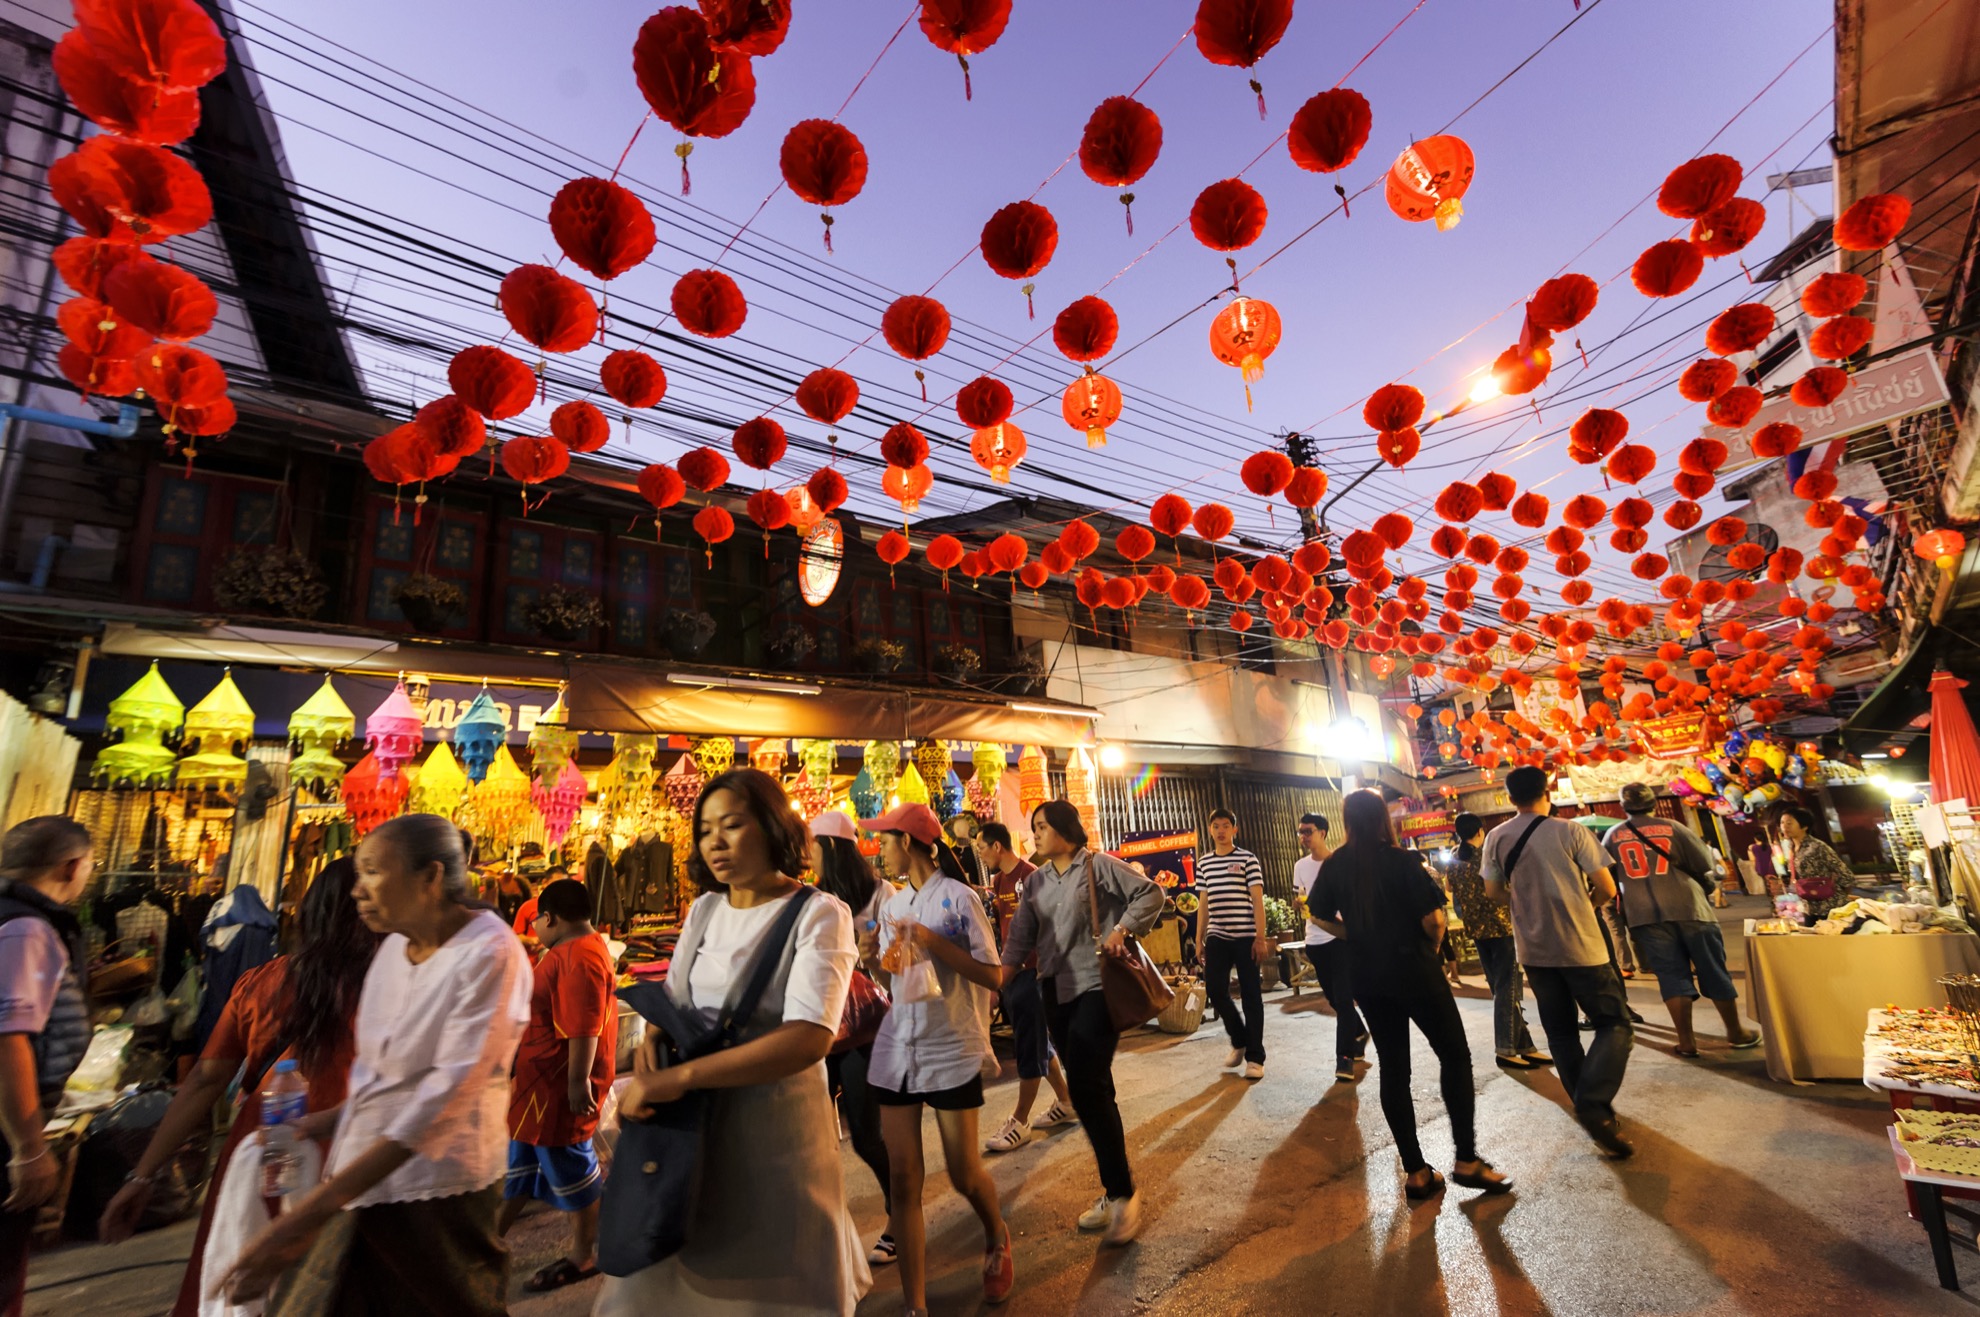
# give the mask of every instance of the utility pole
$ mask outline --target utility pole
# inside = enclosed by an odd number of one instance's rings
[[[1329,661],[1332,714],[1336,719],[1346,716],[1346,694],[1348,687],[1344,658],[1340,649],[1322,644],[1321,648]],[[1311,437],[1297,432],[1288,432],[1284,437],[1285,452],[1296,467],[1319,466],[1319,456],[1316,443]],[[1321,537],[1321,525],[1314,508],[1298,508],[1303,541],[1309,541]]]

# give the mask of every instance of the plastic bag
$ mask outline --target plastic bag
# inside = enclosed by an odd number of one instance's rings
[[[123,1023],[136,1027],[144,1028],[164,1025],[170,1017],[166,996],[159,988],[154,987],[129,1008],[123,1019]]]
[[[890,993],[895,1002],[909,1003],[941,999],[943,991],[932,964],[911,938],[900,935],[900,921],[890,920],[887,925],[888,940],[881,956],[881,968],[891,976]]]
[[[184,1042],[192,1037],[201,999],[201,983],[197,969],[189,965],[167,999],[167,1004],[172,1020],[172,1037],[174,1041]]]
[[[125,1055],[133,1036],[133,1026],[121,1024],[101,1026],[94,1032],[83,1059],[69,1078],[66,1088],[71,1091],[90,1093],[110,1093],[119,1086]]]

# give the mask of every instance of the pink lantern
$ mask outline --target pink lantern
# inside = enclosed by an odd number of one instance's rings
[[[375,749],[345,774],[342,785],[342,798],[353,821],[356,834],[361,837],[380,824],[396,816],[402,808],[411,787],[407,775],[395,771],[387,772]]]
[[[684,754],[663,777],[662,785],[673,811],[684,820],[688,820],[705,782],[691,754]]]
[[[402,680],[366,720],[366,742],[383,775],[389,777],[398,776],[401,768],[417,756],[423,745],[423,721],[412,705]]]
[[[540,777],[531,786],[531,801],[545,820],[548,849],[554,851],[560,846],[576,818],[588,791],[586,780],[573,761],[565,760],[553,784],[546,786]]]

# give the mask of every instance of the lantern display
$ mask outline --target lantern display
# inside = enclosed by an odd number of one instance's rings
[[[119,263],[102,280],[103,299],[125,323],[165,341],[185,342],[207,333],[218,311],[218,300],[202,279],[181,267],[145,257]]]
[[[1397,157],[1386,178],[1386,200],[1393,213],[1409,222],[1433,221],[1440,232],[1458,225],[1463,215],[1461,200],[1472,180],[1475,165],[1472,151],[1462,139],[1449,135],[1438,135],[1413,143]]]
[[[949,744],[941,739],[924,738],[916,742],[912,752],[912,759],[922,779],[932,792],[939,790],[952,768],[953,754]]]
[[[201,176],[189,161],[165,149],[112,136],[94,136],[50,166],[47,175],[51,196],[87,236],[146,245],[199,230],[212,221],[212,199]]]
[[[1867,318],[1850,315],[1833,317],[1819,325],[1809,337],[1808,344],[1810,352],[1817,358],[1840,361],[1849,358],[1868,344],[1875,333],[1873,323]]]
[[[766,417],[759,417],[743,423],[732,433],[731,448],[745,465],[758,470],[770,470],[787,452],[788,440],[783,427],[776,421]]]
[[[863,750],[862,771],[868,775],[876,792],[883,798],[892,793],[900,765],[899,746],[894,741],[876,740],[866,743]]]
[[[1950,572],[1965,547],[1965,538],[1961,532],[1948,528],[1940,528],[1923,533],[1914,541],[1913,550],[1918,557],[1932,561],[1944,572]]]
[[[601,808],[617,833],[626,834],[637,832],[648,823],[652,809],[656,774],[654,764],[658,749],[658,735],[647,733],[617,733],[613,739],[614,755],[600,781]]]
[[[890,530],[880,536],[875,545],[876,556],[889,567],[890,586],[895,583],[895,569],[899,563],[905,560],[911,550],[911,544],[906,535],[899,531]]]
[[[1764,227],[1767,212],[1761,203],[1747,198],[1733,197],[1695,220],[1689,237],[1701,255],[1716,259],[1737,253],[1749,245]]]
[[[691,521],[696,534],[703,539],[706,565],[712,568],[712,550],[715,545],[726,541],[732,537],[734,532],[734,519],[726,509],[711,505],[697,511]]]
[[[1088,449],[1105,447],[1107,429],[1120,418],[1123,402],[1122,395],[1117,383],[1089,368],[1086,373],[1073,381],[1065,390],[1062,402],[1062,414],[1068,426],[1084,432]]]
[[[794,399],[807,416],[827,425],[837,425],[857,404],[860,395],[857,381],[850,375],[834,368],[826,367],[812,371],[801,380],[794,393]]]
[[[1065,771],[1065,799],[1075,808],[1088,835],[1090,845],[1099,843],[1101,837],[1099,812],[1097,802],[1097,772],[1093,759],[1084,746],[1074,748],[1068,759]]]
[[[1560,333],[1576,327],[1592,312],[1599,298],[1599,285],[1587,275],[1572,273],[1546,280],[1526,305],[1526,319],[1532,328],[1549,333]]]
[[[787,763],[789,742],[783,738],[760,738],[750,746],[748,758],[751,767],[774,777],[782,777]]]
[[[893,798],[901,804],[913,804],[928,805],[932,802],[929,784],[912,761],[901,766],[894,785]]]
[[[1014,410],[1015,400],[1008,386],[993,377],[982,376],[958,389],[954,404],[958,419],[968,428],[975,430],[993,426],[1008,419]],[[883,439],[883,457],[886,452]]]
[[[692,827],[692,814],[698,798],[705,785],[706,779],[700,771],[691,754],[683,754],[662,778],[662,789],[674,813]]]
[[[1725,357],[1757,349],[1773,331],[1776,317],[1773,309],[1764,303],[1747,303],[1734,306],[1719,314],[1707,328],[1706,348],[1716,356]]]
[[[491,852],[505,852],[515,845],[534,811],[530,798],[530,781],[515,761],[507,745],[502,743],[498,748],[485,776],[467,794],[471,833]],[[349,795],[349,780],[347,776],[346,799]]]
[[[538,776],[531,787],[531,802],[545,822],[547,849],[553,852],[561,845],[576,818],[588,791],[586,779],[573,761],[565,760],[553,780],[547,773]]]
[[[1268,220],[1268,209],[1261,195],[1242,179],[1228,178],[1205,187],[1193,203],[1189,218],[1193,235],[1204,245],[1216,251],[1231,252],[1250,246],[1261,236]],[[1233,288],[1236,284],[1234,258],[1227,258],[1226,262],[1233,272]]]
[[[1743,179],[1743,169],[1735,158],[1721,154],[1709,154],[1690,161],[1673,169],[1662,184],[1657,197],[1657,208],[1668,216],[1681,219],[1697,219],[1732,199]]]
[[[827,467],[814,472],[806,481],[805,490],[822,514],[828,515],[846,502],[849,492],[845,479],[834,469]]]
[[[971,455],[976,464],[987,472],[994,483],[1002,484],[1008,483],[1012,472],[1026,454],[1027,444],[1022,432],[1014,425],[1004,421],[976,430],[971,439]]]
[[[400,814],[410,791],[409,775],[396,771],[387,772],[374,751],[364,756],[343,778],[341,793],[345,809],[352,819],[355,834],[361,838],[379,825]]]
[[[561,688],[553,704],[538,717],[528,736],[527,743],[536,775],[541,779],[554,780],[563,764],[571,760],[578,748],[579,734],[570,729],[567,710],[564,701],[564,693]]]
[[[481,415],[456,395],[448,394],[420,407],[415,419],[416,424],[425,431],[443,455],[458,461],[479,451],[486,442],[486,426]]]
[[[186,789],[239,789],[246,783],[247,761],[234,753],[234,745],[252,740],[255,716],[234,682],[229,668],[211,691],[185,715],[183,729],[184,746],[196,752],[181,760],[177,768],[177,784]]]
[[[169,345],[140,352],[135,361],[135,384],[150,396],[164,422],[167,435],[177,432],[198,433],[210,429],[198,423],[203,410],[226,402],[227,376],[218,362],[203,352],[181,345]]]
[[[176,763],[176,755],[162,743],[181,728],[186,709],[159,672],[155,660],[144,676],[112,701],[105,721],[106,731],[122,738],[100,753],[92,765],[91,778],[101,784],[114,786],[125,781],[136,787],[163,787],[170,782]]]
[[[1842,368],[1830,366],[1817,366],[1811,368],[1795,381],[1790,392],[1792,401],[1798,406],[1811,409],[1826,407],[1851,386],[1850,375]]]
[[[470,780],[476,783],[483,781],[499,749],[505,744],[507,732],[506,718],[484,687],[462,713],[453,730],[453,743]]]
[[[848,798],[859,818],[875,818],[886,809],[886,796],[877,790],[869,771],[862,768],[854,777],[848,789]]]
[[[1080,166],[1089,178],[1105,187],[1126,188],[1139,181],[1155,163],[1162,145],[1163,135],[1160,120],[1153,110],[1129,96],[1115,96],[1104,99],[1091,115],[1083,131],[1079,151]],[[1123,192],[1119,197],[1126,213],[1127,233],[1132,236],[1132,192]]]
[[[431,813],[451,818],[460,807],[469,788],[468,777],[448,744],[443,741],[436,745],[414,774],[409,799],[411,811],[418,813]]]
[[[1224,364],[1238,368],[1244,382],[1248,412],[1252,404],[1250,385],[1262,378],[1264,361],[1277,349],[1282,333],[1280,317],[1271,304],[1241,295],[1234,298],[1213,320],[1210,330],[1210,345],[1213,355]]]
[[[787,133],[779,153],[780,170],[787,186],[803,201],[822,208],[824,250],[832,252],[831,227],[835,221],[829,210],[852,202],[864,187],[869,167],[867,152],[856,135],[835,120],[809,119],[795,124]]]
[[[564,474],[569,468],[570,452],[562,442],[550,436],[520,436],[504,443],[500,452],[500,460],[505,472],[525,487],[546,482]],[[527,508],[527,492],[525,488],[523,495]]]
[[[640,495],[652,506],[656,513],[680,502],[686,491],[686,483],[676,469],[661,463],[654,463],[640,469],[634,481]]]
[[[925,0],[920,7],[919,26],[931,43],[941,50],[955,54],[964,74],[965,100],[973,99],[968,56],[989,48],[1000,38],[1008,22],[1012,6],[1011,0]]]
[[[518,358],[494,346],[478,345],[463,349],[451,359],[448,370],[449,386],[455,395],[488,420],[509,419],[527,410],[535,396],[538,381],[528,366]]]
[[[995,817],[999,786],[1006,768],[1006,753],[1003,746],[995,742],[986,741],[977,743],[971,752],[971,761],[974,771],[969,784],[969,799],[977,812],[987,818]]]
[[[1212,64],[1251,70],[1282,38],[1293,16],[1293,0],[1200,0],[1192,31],[1199,51]],[[1261,82],[1254,76],[1247,83],[1256,95],[1261,122],[1267,116]]]
[[[566,257],[598,279],[611,281],[642,263],[651,253],[658,239],[650,213],[631,191],[611,180],[587,176],[566,182],[553,197],[548,218],[551,234]]]
[[[711,779],[733,769],[735,761],[735,743],[733,738],[726,736],[703,736],[690,739],[689,753],[698,769],[705,778]]]
[[[1116,344],[1119,326],[1118,317],[1111,305],[1097,296],[1087,296],[1070,303],[1055,319],[1053,333],[1054,345],[1068,358],[1079,363],[1088,363],[1105,356]]]
[[[1039,806],[1050,797],[1050,790],[1047,759],[1043,751],[1035,745],[1024,747],[1020,753],[1018,766],[1020,810],[1025,820],[1029,820]]]
[[[136,61],[106,59],[90,41],[80,25],[65,33],[54,49],[51,64],[64,93],[85,116],[107,132],[147,144],[169,146],[184,141],[198,126],[200,105],[195,85],[164,87],[124,73],[123,68],[152,62],[146,53]],[[193,17],[212,28],[212,20],[194,4],[174,5],[173,26],[183,32]],[[215,28],[210,60],[198,71],[207,77],[216,76],[225,66],[225,45]],[[114,12],[114,7],[104,6],[104,13]]]
[[[1701,359],[1688,365],[1679,378],[1678,387],[1680,395],[1691,402],[1708,402],[1720,396],[1737,383],[1739,371],[1734,363],[1721,359]]]
[[[721,338],[734,334],[745,324],[748,308],[746,300],[734,280],[720,271],[709,269],[696,269],[683,274],[676,282],[670,295],[670,308],[683,328],[700,337]]]

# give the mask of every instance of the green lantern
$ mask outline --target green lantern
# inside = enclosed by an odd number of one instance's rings
[[[875,792],[884,798],[893,792],[900,765],[899,743],[883,740],[875,740],[867,743],[864,749],[864,769],[869,773]]]
[[[326,752],[355,735],[356,721],[353,712],[335,689],[331,678],[326,674],[322,686],[292,714],[288,727],[290,740],[306,751]],[[290,775],[294,776],[293,762]]]

